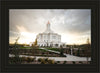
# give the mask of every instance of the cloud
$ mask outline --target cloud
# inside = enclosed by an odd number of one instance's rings
[[[46,25],[49,19],[51,25],[51,29],[55,32],[61,34],[65,34],[69,33],[67,34],[71,33],[71,34],[83,36],[84,35],[90,35],[91,33],[91,10],[89,9],[10,9],[9,12],[9,20],[10,18],[9,23],[10,37],[13,37],[17,35],[13,33],[16,32],[17,34],[21,32],[27,32],[35,34],[41,33],[45,31],[46,29]]]
[[[60,26],[60,28],[58,27],[59,28],[58,31],[61,30],[63,32],[68,32],[77,33],[77,34],[86,32],[90,31],[91,27],[91,14],[90,10],[83,10],[85,9],[81,10],[76,10],[78,9],[74,10],[66,10],[65,15],[64,13],[61,17],[61,15],[54,18],[52,19],[55,21],[57,25],[54,27]],[[58,21],[56,21],[57,18]]]

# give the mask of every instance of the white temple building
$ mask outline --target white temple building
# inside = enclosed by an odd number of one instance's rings
[[[38,34],[36,38],[37,38],[37,45],[41,47],[43,46],[54,47],[59,48],[61,46],[66,47],[65,43],[62,43],[61,40],[61,35],[58,34],[53,32],[50,28],[50,22],[48,21],[46,30],[44,31],[46,32],[40,33]]]

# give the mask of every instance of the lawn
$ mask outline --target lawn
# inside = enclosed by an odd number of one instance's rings
[[[39,50],[40,50],[44,52],[48,52],[46,50],[42,49],[39,48]]]
[[[60,53],[60,49],[56,48],[46,48],[46,49],[55,51],[59,51]]]

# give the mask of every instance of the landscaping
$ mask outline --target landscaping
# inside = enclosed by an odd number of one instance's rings
[[[9,57],[9,63],[12,64],[90,64],[90,60],[88,61],[84,58],[85,59],[81,58],[80,56],[84,56],[84,53],[83,55],[81,54],[85,52],[86,51],[79,49],[81,50],[73,50],[73,56],[69,54],[72,54],[71,53],[71,50],[70,49],[62,48],[56,48],[44,47],[40,47],[35,45],[34,47],[34,45],[30,47],[31,46],[21,46],[15,45],[15,47],[12,46],[9,50],[9,54],[11,55],[15,55],[14,57],[10,56],[12,57]],[[76,61],[78,60],[76,59],[81,59],[79,58],[83,59],[82,61]],[[74,56],[74,58],[76,60],[71,60]],[[70,58],[68,57],[67,54],[68,54],[70,55]],[[20,57],[22,56],[27,56],[25,57]],[[79,57],[77,57],[78,55]],[[68,60],[70,59],[70,61]],[[84,60],[84,63],[83,61]]]
[[[35,56],[34,58],[30,57],[10,57],[9,60],[9,64],[87,64],[87,62],[85,61],[80,61],[82,62],[78,61],[54,61],[53,59],[43,58],[39,58],[36,60]],[[89,60],[88,64],[92,63],[90,62]]]
[[[60,52],[62,50],[59,48],[47,48],[45,49],[56,51]]]

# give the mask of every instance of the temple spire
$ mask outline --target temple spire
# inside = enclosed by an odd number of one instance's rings
[[[50,22],[48,20],[47,26],[47,30],[50,31]]]
[[[46,29],[45,33],[53,33],[53,32],[50,28],[50,22],[48,20]]]

